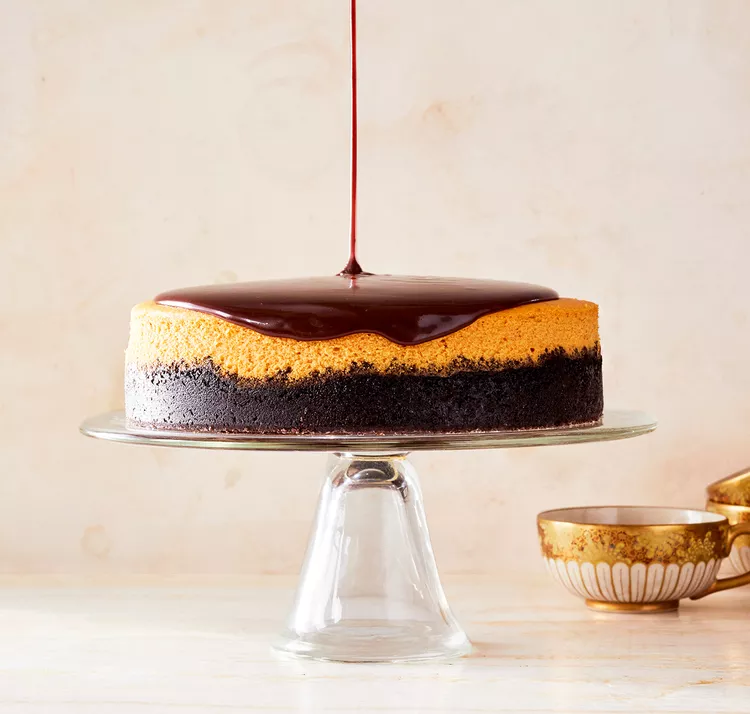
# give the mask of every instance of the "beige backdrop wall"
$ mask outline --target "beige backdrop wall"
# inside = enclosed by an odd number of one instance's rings
[[[324,456],[185,452],[97,443],[76,434],[84,416],[122,406],[122,364],[130,306],[170,286],[335,272],[345,263],[348,171],[347,6],[346,0],[67,0],[0,0],[0,570],[9,572],[138,573],[288,572],[298,568],[319,485]],[[361,0],[361,230],[363,263],[372,271],[509,278],[539,282],[600,303],[608,405],[648,409],[662,421],[658,433],[632,442],[516,451],[417,455],[439,563],[445,571],[494,572],[508,566],[535,567],[523,559],[536,550],[534,514],[545,507],[607,502],[700,505],[705,483],[750,463],[750,314],[746,292],[750,246],[750,4],[744,0],[567,0]],[[524,537],[506,539],[515,523]]]

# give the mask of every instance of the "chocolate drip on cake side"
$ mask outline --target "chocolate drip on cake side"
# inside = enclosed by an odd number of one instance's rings
[[[356,256],[357,242],[358,116],[357,97],[357,0],[351,0],[351,142],[350,259],[343,271],[335,276],[187,288],[162,293],[155,300],[161,304],[205,312],[272,337],[283,337],[303,341],[326,340],[358,333],[375,333],[401,345],[416,345],[454,333],[486,315],[530,303],[558,299],[558,294],[551,289],[529,284],[486,280],[428,277],[374,275],[363,271]]]

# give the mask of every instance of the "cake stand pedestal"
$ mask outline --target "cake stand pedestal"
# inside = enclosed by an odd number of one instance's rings
[[[457,434],[367,435],[316,435],[216,433],[137,429],[128,427],[122,411],[98,416],[85,421],[80,430],[90,437],[137,444],[193,448],[329,452],[331,456],[293,608],[274,649],[283,654],[310,659],[355,662],[386,662],[440,659],[465,655],[472,649],[468,638],[452,614],[441,585],[429,537],[418,478],[406,455],[412,451],[524,447],[615,440],[646,434],[657,426],[653,420],[643,413],[630,411],[606,411],[599,426]]]

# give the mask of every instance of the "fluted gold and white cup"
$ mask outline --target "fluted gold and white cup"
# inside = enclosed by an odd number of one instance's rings
[[[746,507],[750,507],[750,469],[744,469],[709,485],[707,488],[707,495],[709,500],[716,503],[720,503]]]
[[[541,550],[550,573],[572,593],[584,599],[589,607],[598,611],[641,613],[670,611],[678,608],[680,599],[687,598],[697,599],[719,591],[750,584],[750,572],[723,579],[717,578],[722,560],[729,556],[734,540],[750,533],[750,522],[731,525],[725,515],[705,511],[668,508],[624,506],[604,506],[561,509],[543,512],[537,518]]]
[[[741,574],[750,571],[750,535],[744,535],[737,538],[734,542],[729,556],[729,560],[734,574]],[[731,525],[734,525],[743,523],[750,524],[750,507],[730,504],[717,503],[709,500],[705,508],[709,511],[726,517]]]

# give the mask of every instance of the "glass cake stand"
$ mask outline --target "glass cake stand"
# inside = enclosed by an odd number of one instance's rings
[[[330,452],[330,460],[292,611],[274,649],[295,657],[348,662],[385,662],[439,659],[464,655],[472,649],[468,637],[452,614],[441,586],[429,536],[417,474],[406,456],[413,451],[504,448],[555,445],[615,440],[638,436],[655,430],[657,422],[642,412],[606,410],[599,425],[537,430],[431,434],[374,435],[319,435],[218,433],[129,428],[122,410],[87,419],[80,428],[86,436],[125,443],[188,448]]]

